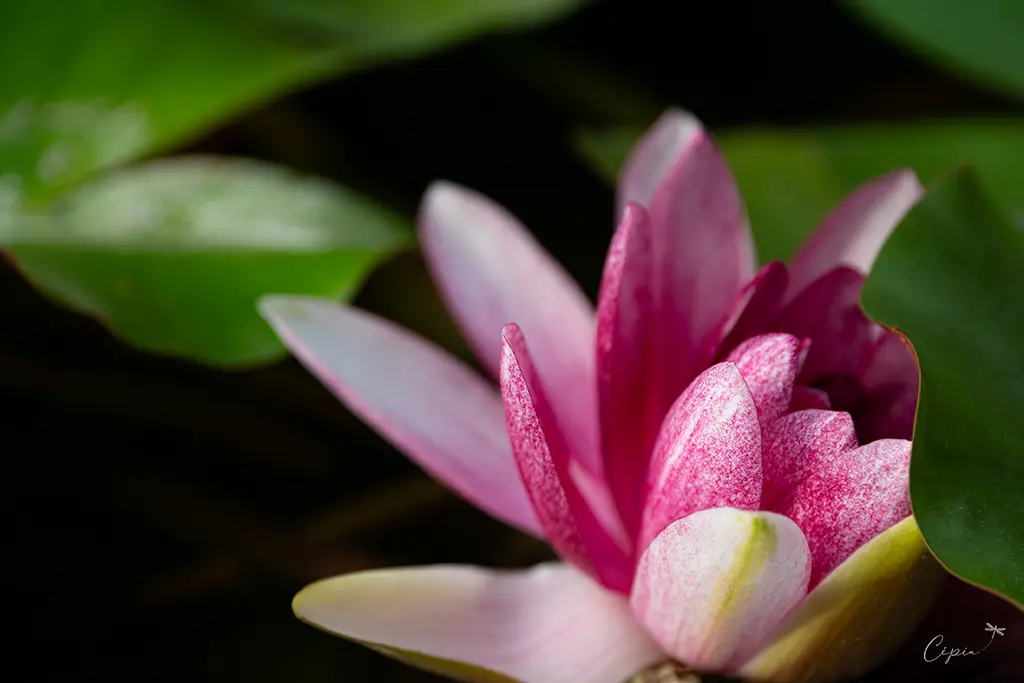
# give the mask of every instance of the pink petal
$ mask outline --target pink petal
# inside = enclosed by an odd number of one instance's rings
[[[743,206],[733,177],[724,159],[706,132],[694,134],[674,162],[656,191],[648,208],[651,219],[651,270],[647,278],[653,292],[654,312],[650,366],[658,369],[650,384],[654,405],[666,410],[699,370],[699,345],[729,311],[734,299],[754,273],[753,247]]]
[[[718,508],[699,512],[671,524],[651,544],[640,558],[631,603],[634,613],[665,651],[687,665],[706,671],[724,671],[748,659],[806,593],[811,568],[807,542],[793,521],[774,513]]]
[[[617,220],[624,218],[627,205],[633,201],[647,208],[662,181],[680,155],[703,128],[700,122],[691,114],[676,108],[669,108],[662,115],[639,140],[622,166],[617,186]]]
[[[829,467],[834,459],[859,447],[852,417],[844,412],[811,409],[788,414],[773,424],[770,437],[766,439],[763,455],[764,484],[761,505],[763,509],[775,510],[777,505],[789,496],[797,484],[812,474]]]
[[[863,441],[869,441],[884,438],[912,439],[918,399],[919,371],[915,356],[902,336],[887,330],[876,342],[871,363],[861,379],[867,398],[867,407],[858,414],[858,424]]]
[[[740,344],[729,356],[727,360],[736,364],[750,392],[756,406],[760,423],[764,431],[785,413],[791,402],[794,383],[800,368],[803,345],[797,337],[783,333],[758,335]]]
[[[793,260],[790,267],[792,278],[787,299],[791,300],[815,280],[836,267],[845,266],[867,275],[885,242],[902,219],[923,195],[924,189],[911,169],[900,169],[866,183],[856,190],[829,215]]]
[[[574,454],[599,473],[600,455],[598,447],[593,308],[577,284],[510,213],[481,195],[447,182],[433,183],[425,197],[420,216],[420,233],[424,256],[441,293],[460,328],[484,365],[497,376],[501,351],[500,331],[503,325],[515,320],[531,339],[546,391],[551,396],[555,417]]]
[[[794,412],[811,409],[816,409],[827,410],[831,408],[831,403],[827,392],[816,388],[804,386],[796,386],[793,391],[793,395],[789,411]]]
[[[643,548],[671,523],[700,510],[724,506],[752,510],[758,509],[762,483],[761,448],[761,430],[754,401],[737,367],[727,362],[713,366],[697,377],[672,407],[665,421],[656,446],[648,477],[648,489],[639,548]]]
[[[878,326],[865,315],[860,305],[860,293],[864,276],[850,268],[838,268],[816,280],[782,310],[776,329],[811,341],[809,352],[799,377],[801,383],[808,384],[829,375],[845,375],[858,376],[865,370],[870,360]]]
[[[651,365],[652,358],[649,351],[658,321],[654,313],[649,279],[652,261],[650,223],[647,211],[637,204],[630,204],[620,225],[613,238],[606,262],[598,301],[597,324],[597,362],[599,402],[605,477],[626,529],[634,536],[639,527],[643,503],[642,495],[651,452],[666,408],[649,389],[658,368]]]
[[[428,472],[474,504],[498,518],[531,533],[539,534],[540,526],[520,479],[509,445],[501,403],[496,391],[465,365],[433,345],[390,322],[351,307],[308,297],[276,295],[262,298],[260,311],[304,366],[353,411]]]
[[[868,444],[832,460],[799,483],[789,499],[778,508],[798,524],[807,538],[813,558],[812,587],[865,543],[911,514],[908,487],[909,483],[910,441],[887,439]]]
[[[604,528],[589,507],[570,474],[571,460],[567,447],[552,418],[550,408],[530,359],[522,333],[513,323],[502,329],[503,347],[501,385],[507,425],[513,451],[521,476],[547,538],[560,555],[586,572],[591,573],[606,587],[627,593],[632,577],[632,569],[625,554],[610,531]]]
[[[330,632],[367,644],[441,673],[466,675],[466,664],[529,683],[618,683],[664,656],[635,622],[624,599],[604,591],[566,565],[548,564],[523,571],[494,572],[477,567],[446,565],[376,570],[330,578],[307,586],[294,600],[293,607],[298,617]]]
[[[744,288],[731,305],[729,312],[705,338],[700,355],[702,367],[722,359],[744,340],[770,330],[781,310],[782,300],[788,285],[788,273],[784,265],[776,261],[765,265]]]

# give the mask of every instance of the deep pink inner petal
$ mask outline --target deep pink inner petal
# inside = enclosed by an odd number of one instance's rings
[[[876,343],[871,364],[862,377],[864,391],[866,395],[862,409],[858,415],[858,429],[863,442],[885,438],[911,439],[913,432],[919,389],[919,369],[914,355],[900,336],[887,330]]]
[[[765,265],[743,289],[733,302],[728,312],[705,338],[701,345],[700,362],[702,368],[724,359],[744,340],[771,330],[781,310],[782,302],[788,283],[788,272],[782,263],[775,261]]]

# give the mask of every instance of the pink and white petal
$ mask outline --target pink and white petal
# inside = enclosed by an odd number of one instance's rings
[[[309,585],[296,596],[292,607],[299,618],[320,628],[364,644],[424,668],[464,680],[494,682],[494,674],[525,683],[578,683],[581,679],[598,683],[618,683],[664,656],[634,620],[625,599],[605,591],[565,564],[547,564],[523,571],[493,571],[471,566],[444,565],[375,570],[329,578]]]
[[[887,330],[876,342],[871,364],[861,379],[866,396],[866,406],[858,413],[858,425],[864,441],[886,438],[912,439],[919,391],[919,370],[915,354],[904,336]]]
[[[419,216],[421,244],[427,265],[453,317],[485,367],[498,376],[501,351],[500,330],[505,324],[514,321],[531,337],[536,363],[553,403],[556,418],[575,455],[596,472],[600,472],[600,454],[598,445],[594,339],[595,323],[593,308],[586,296],[563,268],[510,213],[484,196],[451,183],[437,182],[428,189]]]
[[[617,185],[617,220],[624,218],[626,207],[632,202],[647,207],[664,178],[678,158],[703,127],[699,120],[688,112],[674,107],[667,109],[636,143],[621,169]]]
[[[879,326],[867,317],[860,305],[860,293],[864,278],[858,271],[843,267],[831,271],[804,289],[801,294],[783,308],[775,329],[811,341],[808,356],[800,373],[799,382],[809,384],[827,375],[846,375],[859,376],[870,363],[874,343],[877,338]]]
[[[616,540],[613,531],[604,528],[577,487],[571,472],[571,455],[553,419],[549,404],[532,363],[521,330],[513,324],[502,329],[503,353],[500,381],[508,431],[519,472],[548,540],[561,556],[612,590],[627,593],[632,579],[632,567],[626,552]]]
[[[814,409],[827,410],[831,409],[831,402],[827,392],[817,388],[805,386],[796,386],[793,391],[793,396],[789,410],[792,412]]]
[[[787,300],[791,300],[814,281],[832,269],[842,266],[851,268],[866,276],[886,241],[903,218],[923,195],[924,189],[911,169],[899,169],[865,183],[848,196],[825,220],[795,257],[790,265],[791,281]]]
[[[794,384],[799,371],[804,349],[800,339],[784,333],[761,334],[740,344],[726,359],[734,363],[744,379],[754,401],[763,433],[767,431],[777,419],[785,413],[791,403]]]
[[[643,503],[642,496],[649,459],[667,406],[655,400],[655,393],[649,390],[658,369],[653,363],[649,350],[655,336],[664,333],[659,327],[678,322],[659,319],[654,309],[650,279],[652,259],[650,218],[643,207],[634,203],[628,206],[623,219],[613,238],[604,269],[597,307],[597,362],[599,409],[605,479],[625,527],[634,538],[639,526]]]
[[[672,522],[704,509],[722,507],[755,510],[759,507],[762,483],[761,430],[754,401],[735,363],[725,362],[713,366],[697,377],[672,407],[663,425],[651,463],[639,548],[643,549]]]
[[[806,478],[829,467],[834,459],[859,447],[853,420],[847,412],[810,409],[791,413],[782,417],[772,427],[771,434],[766,440],[763,452],[764,483],[761,505],[762,509],[777,510],[777,506],[787,499],[797,485]]]
[[[811,584],[812,588],[864,544],[911,514],[909,494],[909,469],[911,442],[903,440],[887,439],[870,443],[832,460],[799,483],[779,509],[799,525],[810,545],[813,561]]]
[[[781,310],[782,300],[788,285],[788,272],[782,263],[774,261],[765,265],[744,288],[734,301],[728,313],[705,339],[701,346],[701,368],[721,360],[745,340],[771,330]]]
[[[700,344],[729,311],[736,297],[755,272],[754,250],[744,207],[734,179],[726,161],[706,131],[700,131],[678,157],[655,193],[649,208],[652,225],[652,247],[655,258],[652,264],[652,278],[658,315],[663,319],[680,322],[657,336],[652,349],[653,362],[660,370],[661,381],[656,390],[667,406],[700,370]]]
[[[794,522],[776,513],[719,508],[698,512],[671,524],[654,540],[641,557],[630,601],[635,615],[664,650],[688,666],[707,671],[725,671],[747,660],[771,634],[787,614],[806,594],[811,565],[807,542]]]
[[[300,296],[274,295],[262,298],[259,310],[301,363],[357,415],[436,478],[481,509],[529,533],[539,535],[541,528],[519,476],[509,445],[500,397],[495,389],[464,364],[432,344],[390,322],[366,312],[335,302]]]
[[[909,517],[864,545],[812,590],[775,630],[770,639],[748,662],[741,664],[736,673],[751,681],[785,681],[789,683],[813,683],[855,680],[890,657],[911,634],[924,617],[945,582],[946,572],[928,551],[913,518]],[[928,639],[940,630],[932,630],[912,655],[919,658]],[[935,626],[943,629],[953,623],[948,620]],[[908,676],[885,680],[916,680]]]

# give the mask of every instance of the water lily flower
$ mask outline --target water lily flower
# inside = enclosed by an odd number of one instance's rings
[[[296,356],[358,415],[450,488],[493,516],[547,540],[563,561],[511,573],[456,565],[377,570],[330,578],[303,589],[293,606],[301,619],[419,665],[464,680],[512,680],[527,683],[615,683],[668,659],[705,671],[731,672],[755,680],[828,681],[865,671],[894,650],[922,617],[943,574],[926,551],[911,514],[908,492],[910,442],[917,391],[917,364],[899,337],[869,320],[859,307],[860,286],[887,237],[923,192],[912,171],[898,170],[862,186],[834,211],[789,264],[771,263],[755,272],[754,248],[738,190],[725,160],[702,125],[691,115],[671,109],[640,140],[620,174],[617,230],[611,242],[596,310],[575,283],[508,212],[472,191],[442,182],[429,188],[419,217],[423,251],[443,298],[495,385],[437,347],[370,313],[324,300],[277,295],[262,300],[261,310]]]

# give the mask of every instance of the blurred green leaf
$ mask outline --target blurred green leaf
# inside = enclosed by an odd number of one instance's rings
[[[894,37],[905,42],[944,65],[948,70],[958,75],[966,74],[989,86],[1001,89],[1018,97],[1024,97],[1024,3],[1017,0],[853,0],[848,5]]]
[[[139,0],[129,3],[112,3],[101,0],[42,0],[0,4],[0,177],[26,201],[45,200],[97,170],[175,144],[288,89],[381,60],[441,46],[480,31],[549,19],[578,5],[580,0],[437,0],[427,2],[360,0]],[[301,31],[294,30],[296,18],[302,19]],[[316,30],[318,39],[311,42],[307,35]]]
[[[965,162],[975,163],[978,176],[1000,208],[1019,221],[1024,220],[1024,120],[996,119],[843,126],[800,130],[749,129],[723,132],[718,139],[737,177],[747,207],[761,260],[787,259],[815,225],[857,185],[896,167],[910,166],[926,181],[953,165]],[[583,132],[576,140],[582,152],[608,180],[612,180],[641,128]]]
[[[964,170],[930,189],[926,197],[907,217],[884,248],[863,291],[865,308],[880,320],[901,329],[914,344],[922,371],[921,399],[915,431],[911,475],[911,497],[919,526],[932,551],[953,573],[1024,604],[1024,451],[1020,446],[1019,423],[1024,407],[1024,234],[1014,229],[982,192],[974,172]]]
[[[284,347],[255,310],[256,299],[269,292],[303,293],[334,298],[351,297],[370,269],[384,257],[412,243],[412,234],[405,222],[362,198],[326,180],[299,177],[283,169],[256,161],[180,156],[118,171],[70,192],[41,213],[0,213],[0,243],[13,254],[21,271],[39,290],[79,311],[97,317],[125,341],[151,351],[179,355],[214,364],[245,364],[268,360],[284,354]]]

